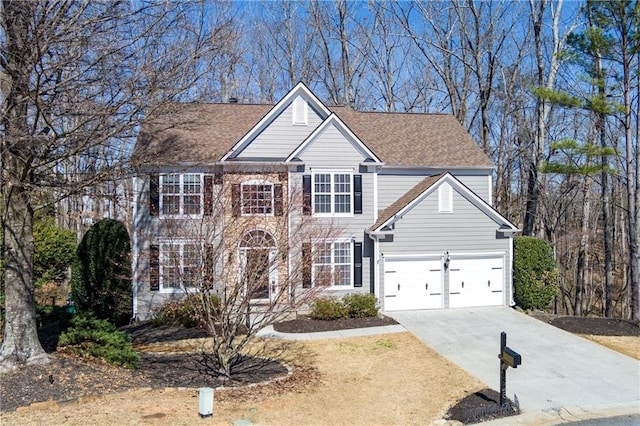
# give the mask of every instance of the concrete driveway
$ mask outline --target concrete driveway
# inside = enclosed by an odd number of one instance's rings
[[[507,346],[521,354],[523,364],[516,369],[509,368],[507,372],[507,395],[512,399],[516,394],[523,412],[530,411],[572,409],[593,412],[619,409],[625,411],[640,412],[640,362],[604,347],[549,325],[507,307],[393,312],[389,314],[429,346],[495,390],[499,390],[499,366],[500,332],[507,332]]]

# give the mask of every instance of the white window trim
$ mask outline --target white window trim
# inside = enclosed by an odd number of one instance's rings
[[[241,216],[245,217],[256,216],[275,216],[275,205],[274,188],[274,184],[268,180],[256,179],[241,182],[240,187],[240,210]],[[271,213],[245,213],[244,208],[244,200],[243,196],[244,192],[244,185],[267,185],[271,186]]]
[[[316,263],[314,262],[315,251],[318,244],[322,244],[331,243],[331,260],[332,282],[330,286],[320,286],[321,288],[325,288],[331,290],[350,289],[354,288],[354,271],[353,273],[354,257],[353,242],[351,238],[337,238],[339,239],[315,240],[312,241],[312,283],[312,287],[316,287],[315,281],[316,273]],[[349,268],[349,273],[350,279],[348,285],[334,285],[334,269],[336,265],[335,261],[334,244],[337,243],[348,243],[350,255]],[[343,265],[342,263],[337,265]]]
[[[180,274],[183,275],[184,261],[184,245],[200,245],[200,259],[197,264],[204,265],[203,258],[204,244],[191,240],[166,240],[162,241],[159,241],[159,262],[160,266],[159,287],[159,292],[167,294],[184,293],[191,291],[195,291],[198,287],[185,287],[183,284],[182,279],[179,287],[164,287],[164,281],[165,277],[164,270],[166,263],[170,260],[165,258],[166,256],[164,245],[180,246],[180,253],[179,264]],[[204,278],[204,271],[201,272]]]
[[[159,213],[160,218],[201,218],[204,214],[204,174],[200,173],[167,173],[159,175],[158,189],[159,195]],[[163,192],[163,176],[178,175],[179,179],[180,193],[171,195],[178,195],[180,200],[179,210],[179,214],[170,214],[164,213]],[[184,199],[185,195],[184,188],[184,175],[190,175],[199,176],[200,180],[200,191],[198,195],[200,196],[200,212],[196,214],[184,214]]]
[[[292,105],[292,125],[296,126],[297,125],[304,126],[308,125],[308,104],[306,100],[302,97],[298,97],[293,100]]]
[[[445,182],[438,187],[438,213],[453,213],[453,188],[449,183]]]
[[[314,217],[354,217],[354,190],[353,186],[354,184],[353,177],[354,173],[353,170],[344,170],[330,169],[324,170],[321,169],[312,171],[311,176],[311,210]],[[338,174],[342,174],[349,175],[350,183],[350,190],[349,194],[350,198],[350,212],[346,213],[335,213],[335,204],[334,177]],[[331,212],[325,213],[320,213],[316,212],[316,202],[315,179],[315,175],[321,175],[323,174],[327,174],[331,175],[331,179],[330,186],[331,190],[330,195],[330,200]]]

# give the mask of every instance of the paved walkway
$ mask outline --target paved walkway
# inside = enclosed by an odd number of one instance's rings
[[[323,332],[307,333],[282,333],[274,331],[273,326],[268,326],[258,332],[257,336],[265,338],[276,338],[292,340],[314,340],[336,338],[344,338],[401,332],[406,332],[407,330],[403,325],[390,325],[388,326],[372,327]]]
[[[640,413],[640,362],[604,347],[505,307],[483,308],[393,312],[391,316],[432,348],[494,389],[499,390],[499,362],[497,357],[500,346],[500,332],[507,331],[507,346],[521,354],[523,364],[516,369],[509,368],[507,372],[507,394],[513,399],[516,394],[523,412],[580,412],[584,414],[601,412],[624,413]],[[517,424],[512,417],[510,422],[501,424]]]

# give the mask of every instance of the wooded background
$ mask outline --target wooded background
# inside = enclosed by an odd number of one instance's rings
[[[589,314],[638,318],[640,192],[638,185],[638,154],[640,79],[639,23],[640,7],[634,1],[584,2],[555,0],[503,1],[275,1],[246,2],[181,1],[169,2],[102,2],[44,1],[31,4],[30,21],[21,26],[3,7],[2,50],[0,83],[3,105],[2,131],[9,142],[18,94],[30,99],[23,134],[29,137],[28,159],[36,158],[23,173],[11,173],[15,144],[3,143],[3,185],[21,180],[33,195],[30,206],[35,210],[52,203],[58,205],[59,224],[81,234],[91,222],[106,216],[130,222],[130,167],[129,156],[141,119],[166,102],[210,102],[275,103],[300,80],[328,105],[346,105],[361,111],[445,113],[454,115],[496,164],[493,187],[494,207],[522,229],[522,234],[542,237],[555,248],[561,280],[556,308],[559,314]],[[4,42],[16,39],[19,31],[31,47]],[[11,60],[11,48],[25,56],[22,61]]]

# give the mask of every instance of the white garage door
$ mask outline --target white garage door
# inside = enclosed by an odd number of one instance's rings
[[[503,258],[451,259],[449,270],[449,308],[461,307],[492,306],[503,305],[504,285],[504,273]]]
[[[385,268],[384,283],[384,307],[385,311],[420,309],[433,309],[442,307],[442,267],[441,260],[413,259],[390,259],[386,258],[384,262]]]

